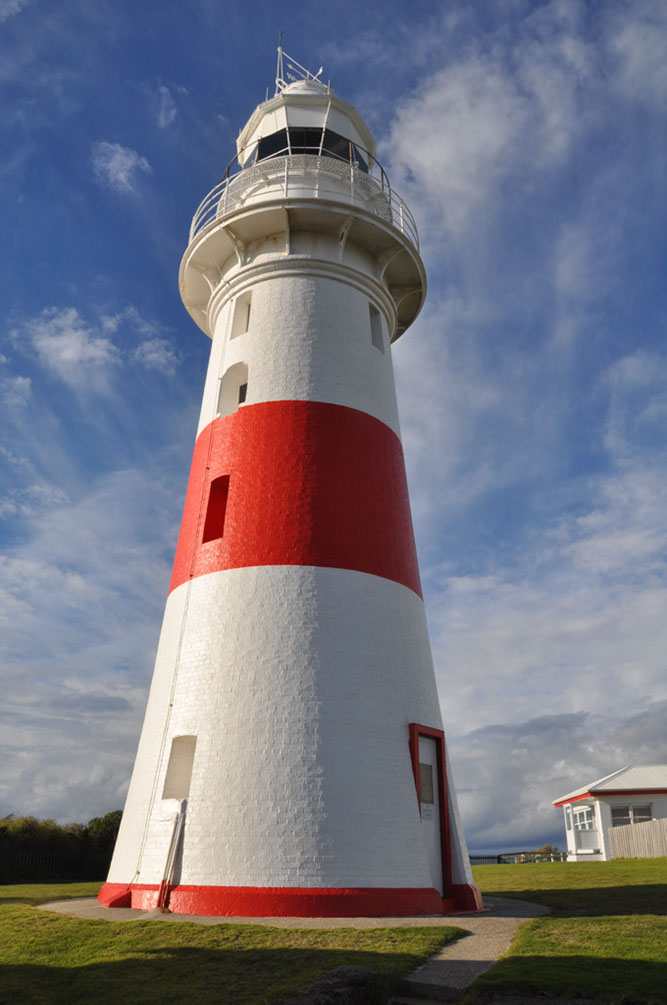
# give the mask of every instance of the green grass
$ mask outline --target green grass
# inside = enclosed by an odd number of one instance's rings
[[[57,884],[52,885],[0,887],[0,1002],[45,1005],[64,1003],[133,1003],[176,1001],[255,1005],[278,1002],[327,971],[344,964],[372,967],[383,975],[374,988],[381,1001],[401,979],[441,946],[462,933],[460,929],[445,926],[412,928],[309,930],[230,924],[203,926],[190,923],[126,922],[80,920],[37,910],[32,905],[45,901],[96,895],[99,884]]]
[[[535,902],[549,906],[554,914],[522,925],[509,951],[493,968],[473,983],[465,1001],[478,1003],[508,994],[560,996],[572,999],[587,997],[610,1003],[652,1003],[665,1005],[667,996],[667,859],[619,860],[603,863],[548,863],[475,867],[475,879],[483,893]]]

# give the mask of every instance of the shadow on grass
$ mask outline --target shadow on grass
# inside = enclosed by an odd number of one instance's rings
[[[423,962],[423,957],[407,953],[385,954],[381,962],[374,952],[309,948],[213,949],[175,947],[152,950],[138,948],[136,958],[80,965],[56,966],[21,964],[0,966],[0,1002],[51,1005],[94,1002],[98,1005],[109,1005],[182,1001],[192,1005],[199,1003],[222,1003],[228,1005],[266,1005],[279,1002],[338,966],[367,967],[380,972],[368,985],[365,1001],[382,1003],[395,991],[401,978]]]
[[[547,1005],[549,996],[571,999],[574,1004],[579,997],[606,1003],[636,1003],[640,1005],[664,1005],[667,1000],[667,964],[655,961],[608,958],[596,958],[581,955],[563,957],[519,956],[502,959],[487,973],[478,978],[464,999],[465,1005],[476,1005],[506,995],[544,996]]]
[[[629,885],[589,888],[500,890],[489,895],[538,903],[550,907],[555,915],[563,917],[592,916],[610,916],[643,914],[662,915],[667,914],[667,886],[661,884]]]

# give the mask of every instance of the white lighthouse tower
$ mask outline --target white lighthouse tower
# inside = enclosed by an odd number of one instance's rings
[[[423,305],[426,283],[414,220],[375,159],[375,141],[355,109],[292,60],[286,83],[280,49],[275,96],[258,106],[239,136],[234,165],[196,211],[180,272],[180,290],[188,313],[213,341],[189,484],[146,716],[110,874],[99,899],[108,906],[167,907],[173,912],[241,916],[385,916],[445,913],[482,907],[472,879],[447,758],[415,550],[400,437],[390,346],[409,326]]]

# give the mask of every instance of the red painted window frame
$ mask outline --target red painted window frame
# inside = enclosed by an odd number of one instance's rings
[[[419,810],[421,817],[421,799],[419,765],[419,736],[436,739],[438,767],[438,789],[440,812],[443,883],[443,897],[447,897],[451,893],[452,883],[450,826],[448,803],[446,760],[446,748],[444,731],[413,722],[409,724],[409,746]]]

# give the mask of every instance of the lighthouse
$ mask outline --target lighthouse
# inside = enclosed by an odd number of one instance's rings
[[[447,756],[411,521],[392,366],[391,343],[403,335],[422,307],[427,286],[414,219],[375,158],[375,140],[355,109],[279,49],[275,95],[258,106],[239,135],[235,160],[195,213],[179,276],[182,302],[212,343],[185,505],[145,719],[110,873],[98,899],[109,906],[165,907],[176,913],[251,917],[436,915],[482,908],[473,882]]]

